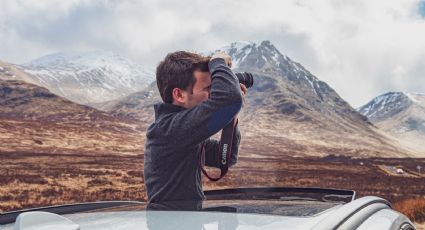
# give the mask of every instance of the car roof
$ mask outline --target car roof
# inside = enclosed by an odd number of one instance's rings
[[[35,211],[21,213],[14,224],[9,224],[3,227],[2,230],[51,229],[84,229],[91,230],[102,229],[106,230],[113,229],[199,229],[215,229],[219,228],[234,229],[311,229],[319,230],[330,229],[336,229],[347,224],[344,229],[354,229],[379,210],[388,209],[395,219],[406,221],[408,220],[391,210],[388,202],[378,197],[363,197],[346,204],[340,204],[314,215],[308,216],[292,216],[272,215],[244,213],[220,212],[208,210],[200,211],[162,211],[145,209],[137,210],[143,206],[147,207],[146,203],[129,203],[106,208],[68,214],[60,216],[52,213]],[[388,217],[388,213],[383,215]]]
[[[214,230],[221,225],[228,227],[236,226],[240,229],[335,229],[341,226],[351,227],[358,226],[379,210],[388,209],[390,212],[381,212],[383,216],[389,213],[396,219],[409,222],[406,218],[392,210],[390,205],[386,200],[376,197],[363,197],[355,200],[355,191],[314,188],[239,188],[235,189],[214,190],[205,192],[207,200],[203,201],[177,201],[157,203],[149,203],[134,201],[114,201],[73,204],[24,210],[2,214],[0,218],[0,224],[7,224],[1,230],[16,229],[21,230],[32,229],[36,225],[42,229],[139,229],[145,227],[151,229],[173,229],[185,226],[189,229],[200,227],[215,226]]]
[[[168,201],[154,204],[136,201],[111,201],[80,203],[53,206],[21,210],[2,214],[0,218],[0,224],[13,222],[20,213],[32,211],[45,211],[60,214],[66,214],[93,211],[91,212],[106,211],[140,211],[148,209],[153,210],[169,210],[174,211],[178,210],[193,211],[209,211],[222,212],[264,214],[287,216],[311,216],[340,204],[348,203],[355,198],[355,192],[350,190],[311,188],[256,187],[258,188],[237,188],[205,191],[206,201]]]

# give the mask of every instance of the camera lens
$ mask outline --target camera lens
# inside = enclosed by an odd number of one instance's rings
[[[251,73],[247,72],[242,72],[238,73],[235,73],[240,83],[245,85],[248,88],[252,87],[254,82],[253,75]]]

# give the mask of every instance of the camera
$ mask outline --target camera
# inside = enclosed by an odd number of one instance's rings
[[[247,89],[253,86],[254,80],[252,73],[246,72],[237,72],[239,73],[235,73],[240,83],[245,85]]]

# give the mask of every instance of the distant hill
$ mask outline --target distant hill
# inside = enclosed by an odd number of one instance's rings
[[[0,151],[7,152],[21,151],[30,152],[51,152],[64,153],[75,152],[93,153],[100,152],[105,153],[138,154],[143,152],[144,127],[130,119],[119,119],[106,113],[87,106],[76,104],[52,93],[45,88],[18,80],[1,80],[5,77],[3,71],[0,75],[0,142]],[[8,69],[11,75],[20,74],[12,69]]]
[[[422,152],[425,157],[425,94],[415,93],[389,92],[373,99],[368,103],[358,109],[360,113],[368,117],[368,119],[378,127],[398,139],[411,148],[416,151]]]

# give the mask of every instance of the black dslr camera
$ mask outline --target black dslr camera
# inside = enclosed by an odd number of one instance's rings
[[[252,74],[248,72],[238,72],[240,73],[235,73],[240,83],[243,84],[248,88],[252,87],[254,82],[254,79]]]

